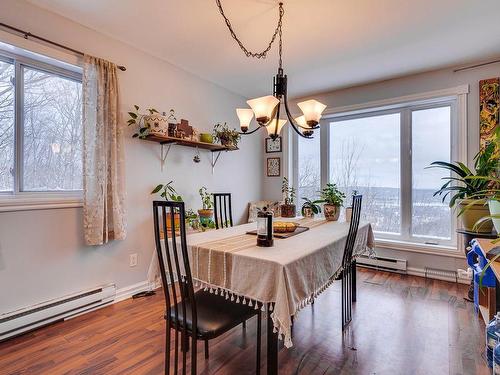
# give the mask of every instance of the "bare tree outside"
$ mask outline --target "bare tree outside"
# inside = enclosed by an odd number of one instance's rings
[[[22,138],[22,157],[21,191],[69,191],[82,189],[82,87],[81,82],[51,73],[22,66],[23,89]],[[0,62],[0,191],[13,191],[14,159],[15,141],[14,137],[15,121],[14,117],[15,89],[14,65]]]

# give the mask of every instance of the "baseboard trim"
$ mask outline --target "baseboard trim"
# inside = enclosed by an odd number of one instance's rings
[[[430,274],[426,275],[425,269],[416,267],[407,267],[407,273],[408,275],[417,276],[425,278],[430,278],[445,281],[454,282],[458,281],[458,283],[465,284],[470,284],[470,279],[467,278],[457,277],[457,279],[449,277],[442,276]]]
[[[70,316],[63,320],[68,320],[88,313],[114,304],[125,300],[131,298],[135,294],[143,291],[154,290],[159,288],[161,286],[157,283],[146,280],[141,282],[124,287],[116,290],[115,298],[108,303],[103,304]]]

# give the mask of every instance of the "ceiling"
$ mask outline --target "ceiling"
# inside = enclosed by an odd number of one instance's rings
[[[360,84],[482,59],[500,54],[500,29],[497,16],[500,12],[500,1],[496,0],[297,0],[285,0],[285,13],[283,26],[284,68],[289,77],[289,92],[291,96],[301,96],[316,92]],[[272,78],[277,68],[277,48],[273,48],[266,60],[247,59],[230,36],[213,0],[28,0],[33,4],[59,14],[158,57],[243,96],[250,97],[265,95],[271,91]],[[277,22],[278,9],[276,0],[222,0],[225,11],[237,33],[250,50],[263,50],[268,43]]]

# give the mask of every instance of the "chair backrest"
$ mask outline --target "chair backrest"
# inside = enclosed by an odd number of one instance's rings
[[[213,193],[214,203],[214,216],[216,229],[233,226],[232,211],[231,193]]]
[[[182,329],[185,335],[186,323],[186,316],[191,315],[193,324],[193,337],[196,337],[197,325],[196,303],[194,303],[194,290],[187,248],[185,218],[185,208],[183,202],[163,201],[153,201],[154,229],[155,241],[167,311],[167,317],[170,317],[172,312],[176,322],[178,322],[178,329]],[[186,314],[187,309],[191,309],[191,313]],[[178,320],[182,314],[183,322]],[[178,282],[178,288],[176,288],[176,282]]]
[[[359,224],[361,211],[362,199],[362,195],[354,195],[352,205],[352,213],[350,225],[344,252],[342,265],[344,269],[346,267],[352,262],[353,251],[357,235]]]

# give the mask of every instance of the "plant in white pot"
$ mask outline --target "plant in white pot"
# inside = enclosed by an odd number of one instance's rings
[[[443,196],[443,203],[449,195],[450,199],[449,206],[453,208],[456,204],[459,210],[459,214],[462,218],[464,229],[481,233],[489,233],[492,229],[492,225],[491,221],[485,223],[479,227],[474,228],[475,223],[484,217],[489,216],[487,201],[490,195],[488,188],[491,182],[486,179],[480,177],[488,177],[493,175],[498,167],[500,160],[496,151],[496,147],[495,143],[490,143],[477,154],[474,158],[474,166],[473,170],[469,169],[464,163],[458,162],[451,163],[442,161],[435,161],[427,168],[441,168],[450,171],[452,175],[442,178],[445,182],[439,190],[434,193],[434,196],[438,195]]]
[[[337,221],[340,215],[340,209],[346,197],[344,193],[337,188],[336,184],[327,183],[325,187],[320,191],[320,200],[317,201],[317,203],[324,203],[323,209],[324,213],[325,219],[329,221]]]

